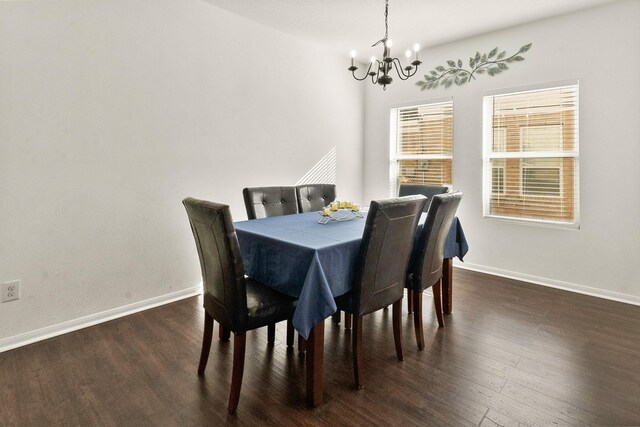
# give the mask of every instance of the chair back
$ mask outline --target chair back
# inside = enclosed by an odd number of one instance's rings
[[[411,276],[413,288],[423,290],[435,284],[442,276],[445,243],[454,217],[463,195],[461,192],[433,195],[428,209],[424,226],[414,249],[417,253],[415,255],[415,261],[408,272]]]
[[[243,330],[247,320],[247,302],[246,289],[243,266],[238,242],[228,205],[190,198],[183,199],[195,241],[201,266],[204,291],[204,305],[207,311],[226,329],[232,331]]]
[[[416,195],[420,194],[425,196],[430,200],[434,195],[446,193],[450,191],[449,187],[445,186],[434,186],[418,184],[400,184],[398,192],[399,197],[411,195]],[[426,202],[424,210],[426,212],[430,203]]]
[[[426,198],[421,195],[416,195],[386,200],[372,201],[367,218],[359,253],[357,257],[351,294],[354,314],[361,316],[376,311],[401,299],[403,295],[404,285],[409,257],[416,228]]]
[[[248,219],[264,218],[298,213],[298,207],[295,186],[287,187],[256,187],[243,189],[243,196]]]
[[[298,203],[298,211],[301,213],[305,212],[318,211],[332,202],[336,200],[336,186],[333,184],[307,184],[295,186]]]

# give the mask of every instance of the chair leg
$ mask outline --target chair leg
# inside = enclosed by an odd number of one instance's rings
[[[341,314],[340,310],[337,310],[332,316],[332,322],[335,324],[340,324],[341,320]]]
[[[224,329],[224,328],[220,323],[219,326],[219,340],[222,341],[229,341],[230,337],[230,331]]]
[[[416,338],[417,345],[419,350],[425,349],[424,348],[423,322],[422,315],[422,292],[418,290],[413,290],[414,298],[414,326]]]
[[[439,280],[432,288],[434,300],[435,309],[439,327],[443,327],[444,325],[443,311],[442,307],[441,290],[441,280]]]
[[[345,329],[349,330],[351,329],[352,319],[352,315],[349,313],[345,312]]]
[[[295,337],[292,321],[293,320],[289,319],[287,321],[287,325],[286,344],[288,349],[293,347],[294,339],[294,335]]]
[[[353,315],[353,330],[352,343],[353,361],[355,385],[358,390],[364,388],[362,380],[361,370],[363,362],[362,351],[362,316]]]
[[[402,302],[402,298],[393,304],[393,314],[392,312],[393,320],[393,328],[395,347],[398,360],[403,361],[403,355],[401,335]]]
[[[238,405],[242,382],[244,367],[246,340],[246,333],[242,333],[240,334],[234,334],[234,341],[233,362],[231,386],[228,407],[228,411],[231,415],[235,413]]]
[[[267,337],[267,340],[268,344],[273,345],[275,341],[276,323],[272,323],[267,326],[268,330]]]
[[[204,329],[202,346],[200,359],[198,369],[198,375],[203,375],[207,364],[208,359],[211,346],[213,332],[214,322],[214,318],[205,311],[204,322]]]
[[[298,352],[300,353],[304,353],[306,349],[306,340],[301,336],[303,335],[298,334]]]
[[[413,293],[412,289],[408,288],[407,289],[407,309],[409,314],[413,313],[413,303],[414,299],[413,297]]]

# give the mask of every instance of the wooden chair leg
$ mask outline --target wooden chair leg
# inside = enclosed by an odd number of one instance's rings
[[[444,325],[443,311],[442,307],[441,290],[441,280],[439,280],[432,288],[434,300],[435,309],[439,327],[443,327]]]
[[[344,319],[345,325],[345,329],[349,330],[351,329],[352,319],[352,315],[349,313],[345,312],[345,321]]]
[[[417,345],[419,350],[423,350],[425,345],[424,342],[423,328],[422,309],[422,292],[417,290],[413,290],[414,298],[414,326],[416,338]]]
[[[231,415],[235,413],[238,405],[243,377],[245,355],[246,339],[246,333],[242,333],[240,334],[234,334],[233,366],[232,371],[232,376],[228,407],[228,411]]]
[[[220,323],[219,326],[219,340],[222,341],[229,341],[230,337],[230,331],[224,329],[224,328]]]
[[[298,334],[298,352],[300,353],[304,353],[306,349],[306,340],[301,336],[303,335]]]
[[[204,322],[204,326],[203,339],[200,359],[198,369],[198,375],[203,375],[206,367],[210,351],[213,333],[214,321],[213,317],[206,312],[205,311]]]
[[[332,322],[335,324],[340,324],[341,320],[341,314],[340,310],[337,310],[332,316]]]
[[[294,339],[294,335],[295,337],[292,321],[293,320],[289,319],[287,321],[287,325],[286,344],[288,349],[293,347]]]
[[[407,288],[407,309],[409,314],[413,313],[413,303],[414,299],[413,296],[413,292],[411,289]]]
[[[403,361],[403,355],[401,335],[402,335],[401,330],[402,306],[402,298],[393,304],[393,314],[392,312],[393,320],[393,329],[394,337],[396,352],[398,360]]]
[[[442,293],[443,297],[443,310],[444,314],[450,314],[452,307],[452,276],[453,272],[452,267],[452,258],[445,258],[443,261]]]
[[[362,381],[362,377],[361,370],[363,362],[362,351],[362,316],[353,315],[353,330],[352,343],[353,361],[355,385],[357,389],[365,388]]]
[[[273,345],[275,341],[276,323],[272,323],[267,326],[268,330],[267,337],[267,340],[268,344]]]

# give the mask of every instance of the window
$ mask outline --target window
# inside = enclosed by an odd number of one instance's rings
[[[399,184],[422,184],[438,186],[452,186],[453,107],[453,101],[443,102],[399,108],[391,111],[391,194],[396,195]]]
[[[484,143],[484,216],[573,225],[578,226],[578,85],[568,85],[552,88],[489,96],[484,97],[485,134]]]

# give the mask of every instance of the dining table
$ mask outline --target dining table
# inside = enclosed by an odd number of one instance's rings
[[[322,402],[323,380],[324,320],[336,312],[335,298],[349,291],[366,220],[366,212],[347,221],[332,220],[325,224],[319,223],[320,215],[316,212],[304,213],[235,222],[234,226],[238,238],[245,274],[283,293],[299,298],[292,322],[297,332],[306,339],[306,395],[308,403],[314,407]],[[451,309],[452,277],[452,257],[462,260],[469,248],[459,218],[454,218],[445,247],[445,261],[443,265],[443,310],[448,314]],[[423,212],[417,228],[415,242],[427,216]]]

